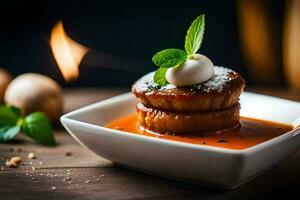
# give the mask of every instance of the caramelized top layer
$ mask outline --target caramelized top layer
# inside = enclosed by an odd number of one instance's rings
[[[189,86],[179,87],[169,84],[165,86],[161,86],[154,83],[153,78],[154,72],[147,74],[140,79],[134,84],[132,88],[132,92],[137,96],[146,96],[150,95],[159,96],[165,96],[190,97],[207,94],[219,94],[224,92],[231,88],[235,87],[239,87],[243,88],[245,84],[244,80],[239,74],[232,70],[227,68],[214,66],[214,70],[215,72],[213,77],[209,80],[203,83]]]

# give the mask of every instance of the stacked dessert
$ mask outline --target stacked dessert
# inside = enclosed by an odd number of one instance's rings
[[[221,67],[214,67],[215,72],[212,78],[206,82],[201,84],[196,84],[191,86],[179,87],[170,84],[163,86],[159,86],[153,82],[153,77],[154,73],[147,74],[136,82],[132,88],[133,93],[142,101],[137,105],[138,117],[138,121],[142,127],[161,133],[193,133],[199,131],[213,131],[236,126],[239,122],[239,112],[240,108],[239,101],[239,97],[244,87],[244,80],[239,74],[229,69]]]
[[[245,81],[239,74],[228,68],[214,66],[210,59],[203,55],[196,53],[200,46],[202,40],[204,29],[204,15],[200,15],[192,24],[187,33],[185,44],[185,51],[178,49],[170,49],[164,50],[156,54],[153,58],[153,63],[160,67],[156,72],[149,73],[137,81],[132,88],[132,92],[141,100],[137,105],[138,121],[140,126],[149,130],[161,133],[187,134],[220,130],[233,127],[239,124],[239,112],[240,108],[239,101],[239,97],[245,86]]]

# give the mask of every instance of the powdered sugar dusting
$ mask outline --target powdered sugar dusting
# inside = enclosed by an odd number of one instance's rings
[[[201,84],[197,84],[192,86],[192,88],[194,88],[198,90],[205,90],[209,91],[213,90],[215,91],[220,89],[224,87],[225,84],[229,82],[229,81],[234,78],[229,74],[236,73],[232,70],[227,68],[221,67],[215,67],[214,70],[215,72],[213,77],[209,80],[208,81]]]
[[[170,84],[164,85],[166,86],[161,86],[154,83],[153,80],[154,72],[152,72],[148,74],[143,77],[136,83],[139,90],[142,90],[150,92],[154,90],[156,91],[165,90],[163,91],[170,90],[177,88],[183,88],[187,89],[187,88],[192,91],[203,91],[201,92],[218,91],[224,89],[225,85],[233,79],[235,78],[237,73],[230,69],[222,67],[216,66],[214,68],[214,76],[209,80],[203,83],[184,87],[178,87],[174,85]]]

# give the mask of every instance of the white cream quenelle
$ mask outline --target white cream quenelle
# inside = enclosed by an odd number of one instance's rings
[[[176,67],[169,68],[166,73],[166,78],[169,83],[174,85],[177,86],[186,86],[195,84],[202,83],[210,79],[214,74],[214,65],[211,60],[207,57],[203,55],[199,54],[195,54],[193,59],[188,59],[183,65]]]

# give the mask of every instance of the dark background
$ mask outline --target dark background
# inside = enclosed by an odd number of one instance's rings
[[[146,62],[145,66],[141,66],[137,72],[128,72],[81,65],[79,78],[77,82],[67,86],[128,86],[141,75],[155,69],[155,67],[151,62],[152,55],[158,51],[167,48],[183,48],[185,33],[192,20],[200,14],[206,13],[206,27],[204,40],[199,52],[208,56],[215,64],[225,66],[237,70],[251,83],[250,79],[241,58],[237,22],[236,1],[231,0],[223,1],[212,0],[168,1],[62,1],[55,0],[49,1],[21,1],[11,0],[2,2],[0,16],[0,66],[11,72],[14,76],[27,72],[35,72],[45,74],[53,78],[62,84],[66,85],[57,67],[48,44],[49,36],[52,27],[60,18],[63,22],[67,33],[75,40],[87,46],[97,50],[107,52],[125,57],[135,58]]]

